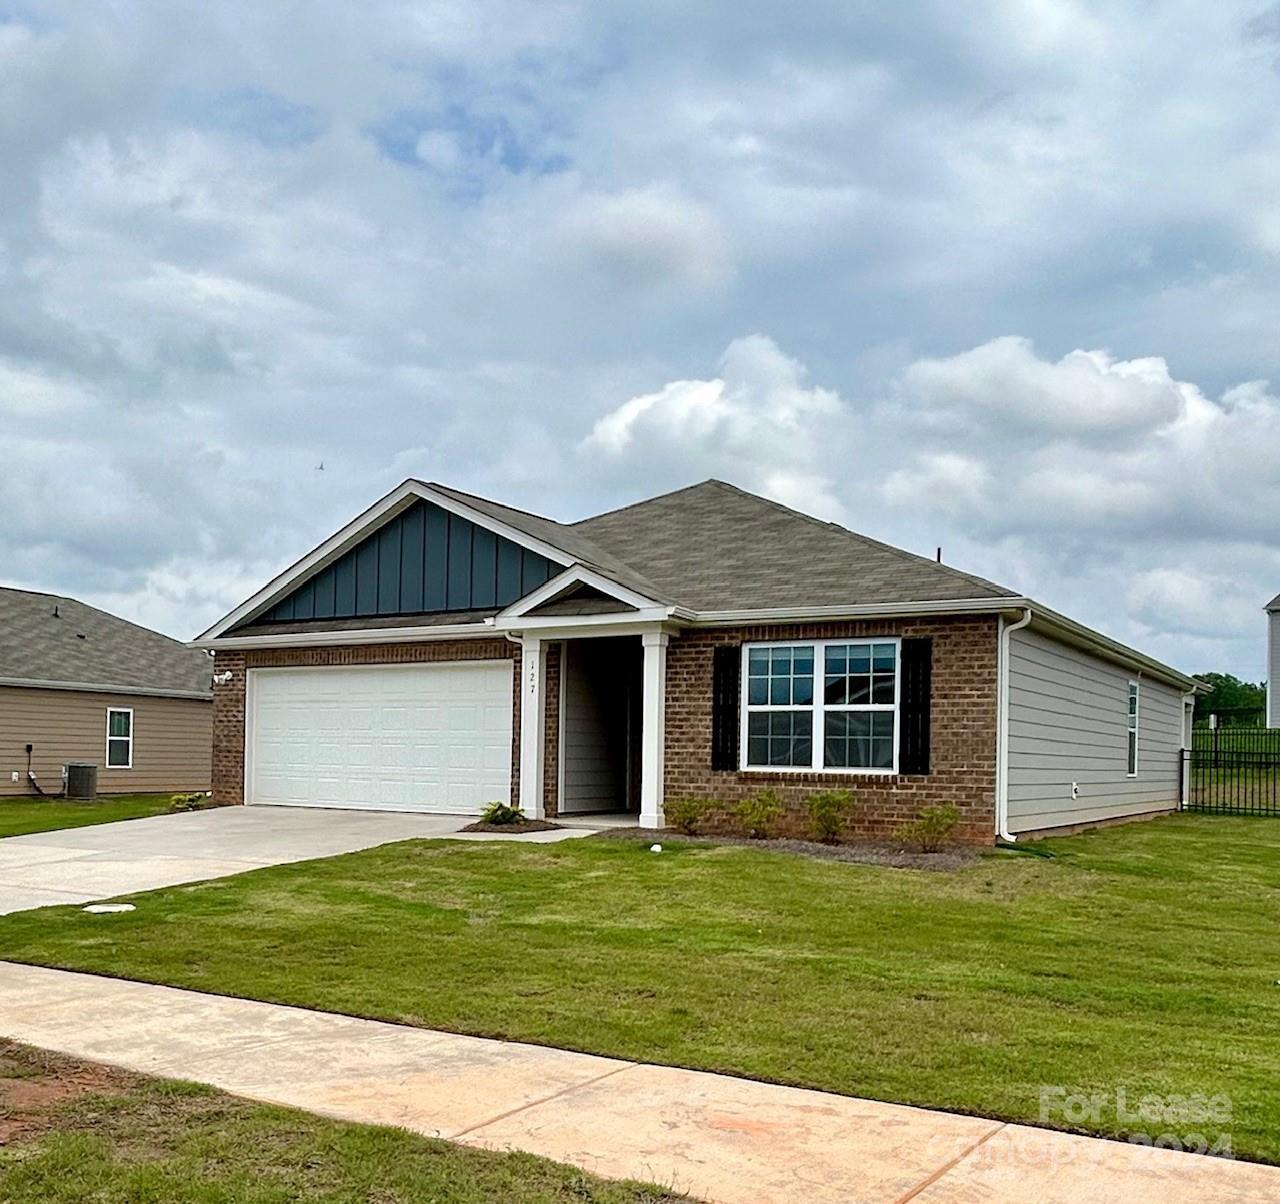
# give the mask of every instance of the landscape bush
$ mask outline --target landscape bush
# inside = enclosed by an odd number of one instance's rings
[[[665,826],[678,832],[688,835],[696,834],[698,828],[714,805],[712,800],[693,797],[675,799],[667,802],[664,807]]]
[[[916,819],[899,827],[895,835],[906,843],[914,845],[922,852],[929,853],[939,852],[950,843],[960,820],[960,809],[952,804],[925,807]]]
[[[525,817],[521,808],[499,800],[495,800],[486,804],[481,814],[480,822],[497,826],[517,824],[523,821]]]
[[[776,792],[771,789],[765,789],[741,801],[735,811],[747,836],[752,839],[768,839],[773,836],[784,813],[782,802]]]
[[[837,843],[855,809],[855,799],[852,791],[845,789],[829,789],[810,795],[805,802],[810,832],[814,839],[822,843]]]
[[[215,806],[210,792],[201,792],[175,793],[170,800],[169,808],[171,812],[186,812],[211,808]]]

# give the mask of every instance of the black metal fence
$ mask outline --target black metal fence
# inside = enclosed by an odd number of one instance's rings
[[[1222,814],[1280,816],[1280,729],[1197,729],[1193,736],[1193,748],[1182,752],[1183,807],[1187,810]]]

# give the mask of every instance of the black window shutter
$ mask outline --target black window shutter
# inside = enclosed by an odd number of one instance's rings
[[[711,769],[716,770],[734,770],[738,768],[741,645],[722,645],[714,648],[712,692],[713,696]]]
[[[932,640],[928,638],[904,638],[901,645],[900,684],[900,723],[899,772],[905,774],[928,774],[930,770],[930,735]]]

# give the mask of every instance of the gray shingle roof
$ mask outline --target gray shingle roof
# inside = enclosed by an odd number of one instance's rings
[[[0,587],[0,680],[8,682],[53,683],[162,692],[211,695],[212,661],[205,653],[187,648],[180,642],[64,596]]]
[[[1275,611],[1280,610],[1280,595],[1278,595],[1272,599],[1265,609],[1268,611]]]
[[[698,611],[834,606],[1007,597],[1018,595],[993,583],[811,517],[717,480],[712,480],[575,523],[567,529],[599,547],[657,586],[659,599]]]

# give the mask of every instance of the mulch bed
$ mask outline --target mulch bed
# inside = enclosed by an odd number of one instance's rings
[[[665,840],[688,843],[744,845],[766,851],[790,853],[825,860],[882,866],[891,868],[954,871],[971,867],[982,859],[983,853],[975,848],[952,847],[938,853],[924,853],[893,842],[873,842],[842,844],[827,844],[796,839],[752,839],[741,836],[690,836],[664,829],[627,828],[601,831],[589,839],[629,839],[660,843]]]
[[[549,821],[533,819],[523,819],[514,823],[496,824],[483,821],[477,821],[462,828],[462,832],[489,832],[507,834],[515,834],[545,831],[560,829],[562,825]]]

